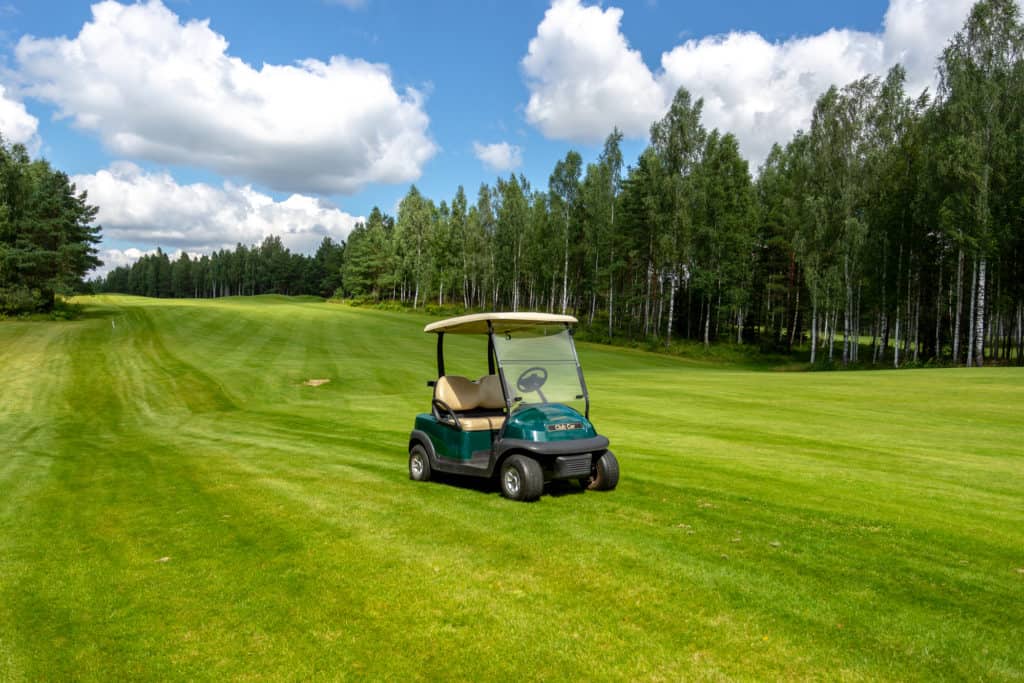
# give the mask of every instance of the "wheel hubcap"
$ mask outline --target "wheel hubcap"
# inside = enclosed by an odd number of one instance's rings
[[[423,471],[423,462],[419,456],[414,456],[411,461],[411,468],[414,475],[418,477],[422,475]]]
[[[513,468],[509,468],[504,475],[504,483],[506,491],[509,495],[514,496],[518,495],[520,488],[520,480],[519,473]]]

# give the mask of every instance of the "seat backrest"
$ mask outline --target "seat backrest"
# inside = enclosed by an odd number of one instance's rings
[[[485,375],[478,380],[479,392],[479,400],[478,407],[486,409],[501,409],[505,408],[505,401],[501,387],[499,375]]]
[[[476,409],[480,403],[480,386],[463,376],[447,375],[437,379],[435,386],[435,398],[445,403],[454,411],[466,411]]]

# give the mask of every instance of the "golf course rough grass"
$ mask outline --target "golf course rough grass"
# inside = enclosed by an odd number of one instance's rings
[[[646,353],[582,344],[579,351],[592,393],[594,425],[610,438],[623,470],[618,490],[606,494],[559,487],[534,504],[516,504],[473,482],[413,483],[407,479],[407,439],[415,413],[428,409],[435,339],[420,332],[427,318],[275,297],[182,302],[109,296],[83,299],[88,313],[78,322],[0,322],[0,680],[245,679],[681,680],[774,679],[1020,680],[1024,673],[1024,374],[1016,368],[851,373],[773,373],[702,365]],[[483,339],[452,337],[448,346],[452,372],[485,373]]]

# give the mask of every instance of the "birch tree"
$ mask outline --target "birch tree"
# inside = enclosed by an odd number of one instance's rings
[[[973,362],[980,367],[984,361],[987,265],[993,249],[993,175],[1005,166],[1005,153],[1014,112],[1020,108],[1018,83],[1021,76],[1020,65],[1024,43],[1019,8],[1013,0],[982,0],[973,7],[963,29],[956,34],[943,52],[939,67],[940,83],[940,103],[948,114],[952,136],[957,142],[961,155],[955,167],[962,179],[960,190],[970,208],[970,226],[963,232],[970,236],[965,241],[973,253],[971,308],[974,312],[970,321],[969,354],[973,350]]]
[[[570,241],[572,234],[572,218],[577,208],[580,190],[580,178],[582,170],[582,157],[574,150],[570,150],[564,159],[558,162],[549,180],[549,189],[553,205],[562,218],[562,238],[564,249],[561,313],[565,314],[568,308]]]

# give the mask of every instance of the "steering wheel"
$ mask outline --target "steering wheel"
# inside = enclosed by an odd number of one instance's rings
[[[548,374],[546,368],[535,366],[526,369],[519,375],[516,385],[519,390],[523,392],[531,392],[538,391],[547,382]]]

